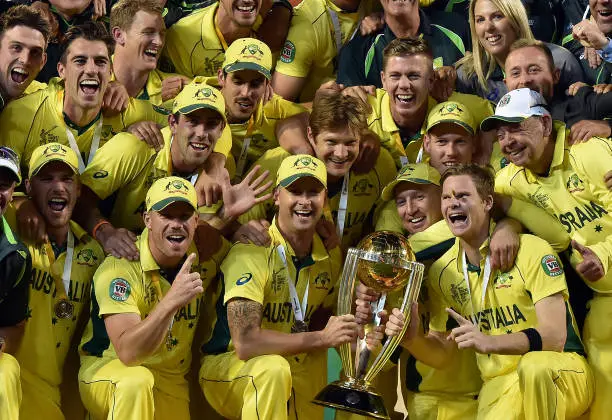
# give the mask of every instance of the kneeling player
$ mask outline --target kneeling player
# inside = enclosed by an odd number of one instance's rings
[[[324,162],[307,155],[296,155],[285,158],[278,169],[274,198],[278,211],[268,231],[272,239],[270,246],[260,247],[249,244],[236,244],[230,251],[221,268],[224,278],[225,292],[224,301],[218,303],[218,318],[211,341],[205,344],[200,379],[202,389],[211,406],[227,419],[323,419],[323,409],[309,402],[326,383],[326,350],[351,340],[357,335],[357,326],[353,315],[333,316],[325,323],[327,317],[324,313],[334,306],[336,282],[341,271],[341,256],[338,248],[328,251],[316,231],[316,225],[321,217],[326,199],[327,174]]]
[[[593,395],[593,377],[583,355],[583,351],[568,301],[567,286],[562,268],[552,249],[545,241],[530,235],[521,235],[521,245],[513,267],[507,271],[491,270],[489,240],[494,223],[491,218],[494,182],[489,171],[474,165],[467,165],[449,169],[443,176],[442,214],[456,238],[455,245],[429,269],[429,297],[433,306],[428,335],[417,332],[418,318],[414,316],[402,345],[419,360],[433,367],[442,369],[457,349],[473,349],[477,354],[477,361],[484,383],[479,396],[478,419],[559,419],[576,417],[587,410]],[[404,323],[402,314],[395,308],[385,331],[390,335],[397,334]],[[458,323],[456,328],[447,328],[449,320]]]

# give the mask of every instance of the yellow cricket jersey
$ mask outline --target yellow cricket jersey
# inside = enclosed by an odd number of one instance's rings
[[[215,76],[222,65],[225,58],[225,51],[227,47],[226,41],[220,38],[221,33],[216,24],[216,13],[219,5],[218,1],[183,18],[169,28],[166,34],[166,40],[163,55],[172,65],[174,72],[190,77],[201,76]],[[253,30],[257,29],[261,23],[261,17],[258,15]]]
[[[564,351],[584,353],[569,304],[567,286],[562,266],[557,256],[547,242],[533,235],[520,235],[520,247],[513,267],[508,272],[492,271],[482,307],[481,300],[483,281],[482,269],[489,246],[488,239],[480,248],[481,256],[480,267],[475,267],[468,263],[469,290],[463,277],[462,258],[462,249],[458,238],[453,247],[431,266],[428,275],[428,293],[431,304],[430,330],[444,332],[452,328],[449,317],[444,308],[451,307],[462,316],[479,325],[481,331],[488,335],[501,335],[519,332],[528,328],[536,328],[538,324],[535,305],[540,300],[560,292],[566,301],[567,315],[567,336]],[[515,371],[521,358],[521,355],[475,354],[483,381]]]
[[[422,147],[422,140],[426,131],[427,116],[424,121],[421,130],[410,138],[405,138],[393,119],[390,108],[390,99],[386,91],[382,89],[377,89],[376,96],[369,96],[368,101],[372,108],[372,112],[368,118],[368,123],[369,129],[379,136],[382,146],[390,152],[398,167],[401,167],[400,156],[406,156],[410,162],[415,163]],[[487,100],[474,95],[453,92],[448,100],[461,103],[469,109],[474,119],[477,126],[479,126],[480,122],[487,117],[494,114],[491,104]],[[433,98],[429,97],[428,106],[428,112],[438,103]],[[423,152],[423,159],[427,154]]]
[[[364,228],[370,224],[369,215],[381,202],[382,189],[395,178],[396,171],[389,153],[382,148],[375,166],[371,171],[365,174],[358,174],[351,171],[349,179],[347,207],[341,248],[345,249],[356,244],[362,239]],[[290,153],[279,147],[268,151],[254,163],[261,166],[260,171],[270,170],[269,180],[275,185],[276,174],[281,163]],[[272,220],[274,209],[274,200],[270,199],[254,207],[238,219],[243,224],[250,220],[261,219]],[[340,202],[342,179],[338,184],[333,186],[328,183],[328,207],[325,212],[325,216],[336,222]]]
[[[306,83],[299,98],[300,102],[308,102],[313,100],[316,90],[324,83],[335,78],[338,65],[338,54],[334,24],[332,16],[337,15],[341,33],[342,45],[347,43],[358,29],[361,19],[370,14],[373,9],[373,2],[369,0],[362,0],[357,11],[350,13],[343,11],[330,0],[311,0],[301,2],[295,9],[288,35],[276,66],[276,71],[285,75],[307,79]]]
[[[288,285],[287,281],[294,281],[299,299],[303,297],[307,284],[309,288],[307,306],[304,315],[305,322],[309,324],[312,313],[321,307],[334,308],[336,303],[337,283],[342,267],[341,254],[338,247],[328,252],[318,234],[314,235],[311,255],[300,263],[295,256],[295,252],[281,234],[274,220],[269,229],[271,245],[264,247],[238,243],[233,245],[221,267],[225,291],[217,305],[218,315],[212,339],[203,346],[204,353],[215,354],[233,350],[224,304],[235,298],[244,298],[260,303],[263,307],[261,328],[287,333],[291,333],[294,317]],[[285,248],[289,274],[278,254],[277,247],[282,244]],[[292,359],[304,360],[302,355]]]
[[[160,272],[160,267],[152,256],[148,241],[148,230],[144,229],[136,243],[141,258],[137,261],[130,261],[109,256],[102,264],[94,276],[91,317],[81,342],[80,351],[83,356],[96,356],[112,360],[118,357],[106,331],[103,316],[112,314],[129,313],[136,313],[143,319],[153,311],[159,300],[155,279],[158,279],[164,297],[172,285]],[[219,266],[228,249],[226,241],[225,245],[216,254],[206,261],[195,260],[191,271],[200,273],[205,293],[195,298],[175,313],[169,343],[163,342],[156,352],[145,360],[141,365],[151,369],[169,378],[169,387],[161,391],[182,399],[184,389],[179,389],[187,386],[184,376],[189,370],[191,361],[191,345],[199,320],[203,304],[208,304],[207,294],[216,287],[216,282]],[[198,253],[195,244],[191,243],[188,253]]]
[[[158,152],[139,139],[129,133],[119,133],[111,139],[98,151],[93,159],[81,176],[81,182],[95,193],[99,198],[104,200],[116,193],[109,218],[115,227],[121,227],[134,231],[141,231],[144,227],[142,215],[146,208],[145,203],[146,193],[150,187],[157,179],[173,175],[171,157],[171,129],[167,127],[161,130],[164,138],[164,147]],[[230,129],[225,129],[222,139],[217,142],[229,143]]]
[[[31,94],[43,89],[47,88],[48,84],[40,82],[34,79],[26,89],[23,96]]]
[[[74,316],[70,319],[57,318],[53,309],[59,299],[52,273],[61,277],[66,257],[66,250],[54,256],[55,261],[52,265],[45,246],[28,244],[28,249],[32,258],[32,273],[30,281],[29,302],[25,332],[19,349],[15,356],[18,360],[21,368],[21,374],[25,381],[47,391],[46,395],[53,396],[59,404],[59,387],[62,382],[64,362],[70,348],[74,333],[84,313],[86,314],[90,300],[91,282],[95,272],[104,259],[105,255],[100,245],[75,223],[70,221],[70,229],[74,236],[75,243],[73,253],[70,284],[66,296],[74,307]],[[16,226],[14,210],[10,207],[6,218],[12,227]]]
[[[0,145],[11,147],[20,157],[22,168],[27,168],[33,150],[39,146],[51,142],[58,142],[69,147],[69,143],[66,133],[66,127],[73,133],[85,164],[88,160],[90,149],[100,116],[85,127],[78,127],[68,120],[63,112],[64,89],[62,80],[56,78],[51,80],[48,87],[9,103],[0,115]],[[135,123],[141,121],[153,121],[164,126],[168,124],[168,116],[166,112],[148,102],[131,98],[127,109],[119,115],[109,118],[103,118],[100,141],[100,147],[113,136]]]
[[[163,107],[169,111],[171,111],[172,107],[173,99],[169,100],[164,103],[162,96],[162,84],[164,79],[171,77],[178,76],[178,74],[168,73],[155,69],[150,72],[145,85],[141,91],[136,95],[135,99],[148,101],[155,106]],[[114,74],[111,80],[116,80]]]
[[[531,202],[557,218],[571,238],[591,249],[601,261],[606,272],[605,277],[596,282],[587,284],[596,291],[607,293],[612,292],[612,218],[609,214],[612,210],[612,193],[607,189],[603,180],[604,176],[612,167],[612,144],[610,140],[596,137],[586,142],[569,146],[567,140],[569,132],[563,123],[555,122],[554,127],[557,134],[553,159],[547,176],[539,176],[527,169],[510,164],[496,175],[496,191]],[[574,267],[581,261],[580,253],[573,251],[571,257],[571,262]]]

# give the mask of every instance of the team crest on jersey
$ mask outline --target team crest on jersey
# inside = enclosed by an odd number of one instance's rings
[[[76,260],[78,265],[85,265],[89,267],[92,267],[96,265],[98,258],[91,249],[83,249],[77,253]]]
[[[261,50],[257,44],[249,44],[242,49],[241,54],[242,55],[246,58],[253,58],[257,60],[261,60],[264,54]]]
[[[528,197],[534,204],[543,209],[547,209],[549,205],[550,198],[549,197],[546,193],[542,192],[542,188],[538,187],[534,194],[528,193],[527,195]]]
[[[574,172],[569,178],[566,184],[566,188],[570,193],[574,193],[584,191],[585,187],[583,182]]]
[[[290,63],[294,61],[296,49],[295,45],[291,42],[292,41],[287,40],[284,45],[280,55],[280,60],[285,63]]]
[[[361,179],[353,186],[352,191],[353,192],[355,196],[362,196],[371,195],[371,192],[374,187],[374,185],[370,184],[366,178],[362,178],[364,179]]]
[[[41,144],[45,144],[59,141],[59,137],[51,132],[54,130],[59,126],[56,125],[47,130],[43,129],[41,129],[40,136]]]
[[[329,274],[326,272],[322,272],[316,277],[314,282],[317,289],[322,289],[326,290],[328,289],[331,282],[330,279]]]
[[[469,297],[469,290],[461,283],[456,284],[452,284],[450,288],[451,298],[461,305],[464,305],[468,301]]]
[[[559,275],[563,274],[563,269],[561,265],[556,256],[552,255],[553,254],[548,254],[542,258],[541,263],[542,267],[547,275],[553,277],[559,276]]]
[[[121,278],[115,278],[111,283],[109,287],[109,296],[114,300],[120,302],[125,302],[129,298],[131,291],[131,287],[129,283],[125,279]]]
[[[502,273],[500,272],[497,276],[494,281],[494,285],[495,289],[500,289],[507,288],[511,287],[511,283],[513,279],[513,276],[506,272]]]
[[[502,169],[506,167],[510,162],[509,161],[506,157],[502,157],[500,160],[500,169]]]

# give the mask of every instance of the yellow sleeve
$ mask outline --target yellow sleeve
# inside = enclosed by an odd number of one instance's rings
[[[264,109],[264,113],[268,118],[281,119],[285,119],[304,112],[308,112],[306,108],[300,104],[289,101],[274,93],[272,100],[265,104]]]
[[[377,223],[379,221],[382,210],[386,204],[382,198],[382,190],[390,183],[394,180],[397,174],[395,163],[389,152],[385,149],[381,148],[375,167],[376,174],[378,178],[380,189],[380,194],[375,205],[373,216],[373,220]]]
[[[99,306],[99,316],[103,315],[125,313],[133,313],[140,314],[140,310],[138,306],[138,302],[144,300],[142,284],[142,279],[134,273],[130,266],[132,263],[109,256],[95,273],[93,281],[96,299]]]
[[[519,221],[529,231],[535,235],[540,237],[549,243],[557,252],[561,252],[568,248],[571,238],[561,223],[547,212],[533,204],[514,197],[512,203],[508,211],[507,216]]]
[[[48,84],[40,82],[34,79],[26,89],[23,96],[31,94],[43,89],[47,88]]]
[[[276,65],[276,71],[285,75],[304,78],[308,76],[313,60],[317,59],[316,43],[317,45],[316,34],[311,22],[306,16],[301,16],[298,11],[292,20],[286,40]]]
[[[403,224],[401,219],[398,213],[396,204],[394,200],[390,200],[384,203],[380,208],[380,211],[375,219],[375,230],[378,231],[386,230],[402,234],[404,234]]]
[[[428,306],[430,313],[429,329],[433,331],[444,333],[448,330],[447,325],[449,316],[445,309],[450,306],[445,300],[439,286],[439,279],[442,274],[441,272],[447,261],[443,257],[441,259],[432,264],[424,280],[427,284]]]
[[[409,241],[412,247],[413,252],[418,253],[427,250],[426,254],[436,254],[436,252],[440,247],[444,248],[454,243],[455,238],[445,220],[441,220],[428,228],[422,232],[418,232],[410,236]]]
[[[575,169],[579,178],[584,180],[588,184],[590,189],[598,200],[610,215],[612,211],[612,192],[606,186],[604,180],[604,176],[612,167],[612,140],[605,138],[595,137],[583,143],[571,147],[570,155],[573,159]],[[612,268],[612,235],[609,235],[599,242],[589,246],[601,261],[606,275]]]
[[[150,160],[154,158],[156,152],[143,141],[128,133],[118,133],[97,151],[92,161],[81,175],[81,183],[88,187],[101,199],[106,198],[136,178],[147,165]]]
[[[231,130],[228,123],[226,124],[223,130],[221,137],[217,141],[214,148],[214,152],[220,153],[227,157],[229,156],[232,146],[232,137]]]
[[[20,164],[23,169],[29,166],[29,162],[24,160],[30,157],[32,151],[41,144],[39,141],[35,141],[35,136],[30,132],[37,112],[47,98],[49,90],[46,89],[19,99],[12,101],[4,108],[0,114],[0,145],[10,147],[20,158]]]
[[[562,265],[559,258],[550,245],[543,240],[533,235],[521,235],[521,242],[517,259],[515,265],[519,266],[525,282],[525,287],[531,296],[532,300],[534,304],[544,298],[560,292],[564,293],[567,297],[567,286],[565,276]]]
[[[130,101],[126,110],[121,115],[123,128],[122,131],[133,124],[142,121],[152,121],[163,127],[168,126],[168,117],[169,113],[165,108],[153,105],[150,101],[136,99],[130,97]]]
[[[225,286],[224,304],[234,298],[245,298],[263,304],[268,271],[268,262],[266,256],[267,248],[253,245],[235,244],[231,249],[221,267]]]

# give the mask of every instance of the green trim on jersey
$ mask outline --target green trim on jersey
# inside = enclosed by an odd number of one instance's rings
[[[433,26],[437,28],[448,37],[451,41],[459,50],[464,56],[465,54],[465,46],[461,38],[454,32],[440,25],[431,23],[433,24],[430,25]]]

